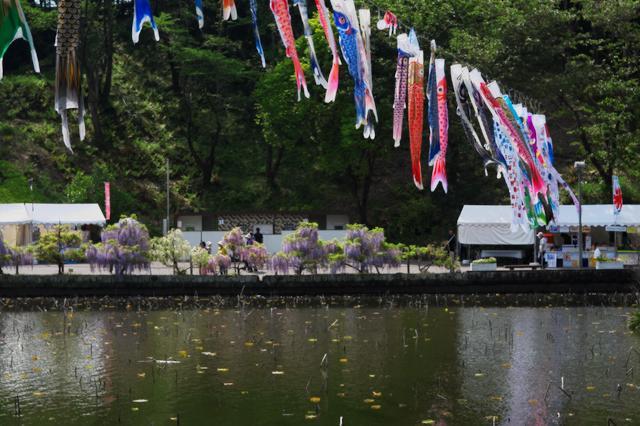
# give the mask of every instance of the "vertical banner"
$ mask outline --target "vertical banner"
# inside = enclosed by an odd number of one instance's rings
[[[618,176],[614,175],[612,178],[613,203],[614,209],[614,215],[619,215],[622,209],[623,205],[623,196],[621,188],[619,182]]]
[[[110,200],[110,183],[108,182],[104,182],[105,202],[105,208],[106,220],[110,220],[111,211]]]

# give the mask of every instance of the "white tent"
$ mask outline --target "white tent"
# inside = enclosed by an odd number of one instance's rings
[[[18,204],[0,204],[0,225],[39,224],[47,225],[58,224],[80,225],[87,224],[104,225],[106,220],[98,204],[61,204],[22,203]]]
[[[584,226],[598,226],[619,225],[636,227],[640,226],[640,205],[624,205],[620,214],[616,217],[613,213],[613,206],[610,204],[596,204],[592,205],[583,205],[582,210],[582,222]],[[578,213],[576,207],[572,205],[562,205],[560,208],[559,220],[554,223],[558,226],[579,226],[579,221]]]
[[[458,241],[462,244],[489,245],[529,245],[534,243],[534,234],[532,230],[528,232],[520,228],[515,232],[511,232],[511,207],[498,205],[465,205],[458,219]],[[624,205],[621,212],[616,218],[613,214],[613,206],[609,204],[597,204],[593,205],[582,205],[582,226],[603,227],[610,225],[620,225],[632,227],[640,227],[640,205]],[[562,205],[560,209],[559,219],[554,223],[557,227],[578,226],[578,213],[576,207],[572,205]]]
[[[31,223],[31,217],[27,211],[24,204],[20,203],[16,203],[14,204],[0,204],[0,225],[14,225]]]
[[[534,243],[534,235],[533,231],[526,232],[519,226],[515,233],[511,231],[511,219],[512,215],[511,206],[493,205],[464,205],[457,222],[458,228],[458,240],[460,244],[487,245],[530,245]]]

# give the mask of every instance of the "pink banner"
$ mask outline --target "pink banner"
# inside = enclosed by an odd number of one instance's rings
[[[106,220],[110,220],[111,211],[110,200],[110,185],[109,181],[104,183],[105,195],[105,206]]]

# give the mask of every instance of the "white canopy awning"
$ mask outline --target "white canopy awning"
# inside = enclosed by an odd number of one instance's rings
[[[534,232],[518,228],[515,233],[511,231],[511,207],[499,205],[465,205],[462,210],[458,219],[458,241],[462,244],[491,245],[525,245],[534,243]],[[593,205],[582,205],[582,226],[603,227],[610,225],[618,225],[640,227],[640,205],[624,205],[621,212],[616,218],[613,214],[613,206],[608,204],[597,204]],[[561,226],[578,226],[578,215],[577,208],[573,205],[562,205],[560,209],[560,215],[554,225]]]
[[[619,215],[616,218],[613,213],[613,206],[610,204],[596,204],[592,205],[583,205],[582,210],[582,223],[586,226],[597,226],[620,225],[637,227],[640,226],[640,205],[624,205]],[[578,226],[579,222],[578,212],[576,207],[572,205],[564,205],[560,207],[560,216],[556,223],[557,226]]]
[[[511,216],[512,218],[511,206],[493,205],[464,205],[457,222],[458,226],[458,241],[462,244],[489,245],[529,245],[534,243],[534,235],[533,231],[525,231],[519,226],[515,232],[511,232]]]
[[[10,225],[19,224],[30,223],[31,217],[25,208],[25,205],[21,203],[17,203],[13,204],[0,204],[0,225]]]
[[[87,224],[104,225],[106,220],[98,204],[61,204],[25,203],[23,204],[0,204],[0,225],[17,224],[59,224],[80,225]]]

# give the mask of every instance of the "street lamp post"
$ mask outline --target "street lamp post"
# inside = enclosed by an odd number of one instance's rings
[[[583,265],[583,238],[582,215],[582,172],[585,167],[585,161],[577,161],[574,163],[574,167],[577,171],[578,177],[578,196],[579,206],[578,210],[579,228],[578,236],[579,256],[578,268],[582,269]]]

